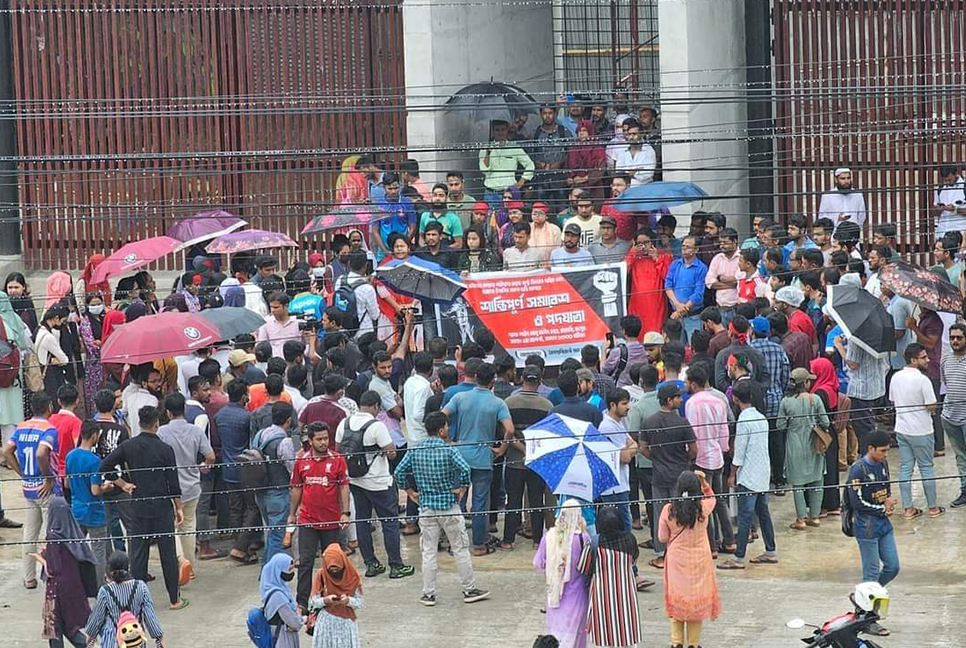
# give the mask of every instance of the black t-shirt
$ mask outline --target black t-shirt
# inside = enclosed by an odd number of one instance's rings
[[[653,465],[652,484],[668,489],[674,486],[681,472],[689,469],[691,463],[687,443],[694,443],[696,439],[690,423],[676,412],[659,411],[642,422],[642,434],[650,449],[650,455]]]

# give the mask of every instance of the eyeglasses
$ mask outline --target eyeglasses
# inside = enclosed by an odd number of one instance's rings
[[[959,340],[966,339],[966,336],[962,335],[950,335],[949,338],[951,340]]]

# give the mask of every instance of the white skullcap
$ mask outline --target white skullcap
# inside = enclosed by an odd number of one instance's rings
[[[845,173],[851,173],[851,169],[848,167],[840,167],[834,170],[834,176],[837,177],[842,174]]]

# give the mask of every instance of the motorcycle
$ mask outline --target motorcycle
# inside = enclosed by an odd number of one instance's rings
[[[854,607],[854,611],[837,615],[826,621],[821,625],[808,624],[802,619],[792,619],[785,624],[788,629],[798,630],[807,626],[814,629],[813,634],[800,640],[811,648],[883,648],[880,644],[866,637],[858,636],[869,632],[870,628],[887,615],[889,598],[886,589],[877,583],[859,583],[850,597]]]

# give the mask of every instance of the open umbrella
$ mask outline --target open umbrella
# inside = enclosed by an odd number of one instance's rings
[[[247,222],[224,210],[216,210],[197,213],[191,217],[176,222],[168,229],[167,236],[177,239],[182,242],[183,247],[188,247],[201,242],[227,234],[247,225]]]
[[[117,327],[104,342],[101,349],[101,362],[139,364],[162,358],[188,354],[213,344],[223,339],[220,331],[214,324],[197,314],[176,312],[167,312],[154,315],[143,316],[129,323]]]
[[[910,300],[925,308],[940,312],[961,313],[963,309],[963,300],[958,288],[933,272],[903,261],[892,261],[881,269],[878,276],[881,284],[895,294]]]
[[[589,502],[596,500],[603,491],[618,485],[620,448],[589,423],[565,416],[552,414],[523,431],[526,442],[525,465],[541,476],[554,494],[574,496]]]
[[[654,211],[662,208],[675,206],[695,201],[702,200],[707,197],[707,193],[697,185],[687,182],[651,182],[646,184],[634,186],[626,190],[612,203],[618,210],[628,212]]]
[[[539,111],[539,105],[534,98],[521,88],[510,84],[491,81],[473,84],[463,87],[447,100],[444,105],[448,112],[457,113],[474,122],[497,120],[511,122],[520,115],[531,113],[536,115]]]
[[[895,329],[892,317],[886,310],[881,301],[862,288],[851,284],[828,285],[828,295],[824,312],[834,319],[842,329],[850,344],[857,344],[865,350],[874,355],[896,351]]]
[[[466,285],[458,274],[435,263],[411,256],[405,259],[394,259],[376,269],[376,276],[398,293],[422,300],[445,304],[451,303],[466,289]]]
[[[243,307],[222,306],[201,311],[199,315],[217,327],[221,333],[221,339],[227,340],[234,339],[237,335],[251,333],[265,324],[265,319],[250,309]]]
[[[315,217],[300,231],[303,236],[335,229],[350,227],[360,227],[368,225],[375,221],[393,216],[382,210],[369,210],[357,205],[344,205],[336,208],[324,214]]]
[[[129,243],[123,246],[105,259],[96,267],[91,277],[91,285],[96,285],[106,280],[110,277],[131,272],[149,264],[166,255],[175,252],[183,245],[182,241],[166,236],[159,236]]]
[[[219,254],[231,254],[268,248],[293,247],[298,247],[298,244],[285,234],[255,229],[247,229],[229,233],[219,237],[206,246],[205,250],[210,253]]]

